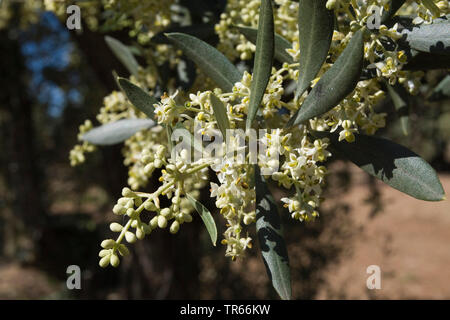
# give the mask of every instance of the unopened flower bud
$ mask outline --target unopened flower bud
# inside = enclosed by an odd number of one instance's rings
[[[171,212],[170,208],[163,208],[160,213],[162,215],[165,217],[169,216],[171,213]]]
[[[110,262],[110,259],[111,255],[106,255],[108,256],[103,257],[99,262],[100,267],[104,268],[108,266]]]
[[[116,242],[112,239],[105,239],[107,240],[103,240],[101,244],[101,247],[106,249],[110,249],[114,247],[115,243]]]
[[[126,213],[130,218],[135,219],[137,214],[137,213],[134,209],[130,208],[128,208]]]
[[[114,232],[121,232],[123,228],[119,223],[118,223],[115,222],[110,224],[110,230]]]
[[[158,225],[158,216],[156,216],[151,219],[149,224],[152,229],[155,229]]]
[[[166,228],[167,226],[167,220],[163,215],[159,215],[158,217],[157,224],[158,222],[158,227],[161,228]]]
[[[102,249],[99,253],[99,257],[101,257],[101,258],[106,256],[110,254],[111,250],[109,249]]]
[[[126,211],[126,210],[122,205],[116,204],[113,208],[113,212],[118,215],[123,215]]]
[[[174,221],[171,225],[170,227],[170,231],[172,234],[176,234],[179,231],[180,225],[178,221]]]
[[[120,260],[118,256],[116,255],[118,254],[113,254],[110,256],[110,260],[111,266],[116,267],[120,264]]]
[[[128,230],[125,234],[125,237],[128,243],[132,243],[136,242],[137,239],[136,238],[135,234],[129,231]]]
[[[134,192],[129,188],[128,187],[124,187],[122,190],[122,196],[125,197],[131,198],[136,196]]]
[[[144,239],[145,235],[145,233],[142,228],[137,228],[136,231],[136,238],[140,240]]]
[[[150,211],[155,211],[156,209],[156,207],[154,203],[150,201],[146,201],[144,205],[145,210]]]

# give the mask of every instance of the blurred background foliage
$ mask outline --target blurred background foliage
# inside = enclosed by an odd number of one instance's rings
[[[200,220],[196,218],[191,226],[175,236],[162,232],[137,243],[132,249],[132,257],[124,259],[120,268],[101,270],[98,266],[98,243],[107,236],[110,211],[127,177],[119,146],[103,148],[88,158],[85,165],[73,168],[69,165],[68,154],[76,140],[78,126],[87,118],[94,118],[102,104],[102,98],[117,87],[110,70],[116,70],[120,76],[128,73],[104,43],[104,36],[109,35],[129,44],[128,29],[114,30],[106,29],[101,33],[84,28],[83,32],[69,31],[53,13],[39,13],[36,20],[21,27],[21,4],[17,4],[10,21],[0,32],[0,224],[0,298],[50,299],[57,298],[132,298],[181,299],[185,298],[248,299],[277,297],[267,279],[258,250],[252,250],[246,260],[235,263],[224,257],[222,247],[212,248]],[[289,248],[295,298],[314,298],[325,281],[324,271],[352,251],[348,242],[362,230],[355,229],[349,216],[352,204],[338,198],[351,187],[352,181],[349,164],[339,164],[331,174],[327,193],[334,198],[334,203],[323,210],[320,219],[310,224],[285,223],[285,234]],[[448,74],[448,70],[431,70],[426,75],[427,82],[417,96],[408,96],[409,134],[404,136],[400,117],[389,97],[378,107],[388,113],[387,128],[379,133],[414,150],[441,172],[450,172],[450,104],[447,97],[431,96],[433,90]],[[78,264],[82,271],[82,290],[68,291],[65,285],[67,265]],[[364,184],[370,189],[369,201],[373,217],[382,212],[383,205],[377,183],[367,176]],[[195,21],[200,1],[189,3]],[[202,202],[212,209],[211,200],[204,196]],[[219,233],[225,227],[219,225]]]

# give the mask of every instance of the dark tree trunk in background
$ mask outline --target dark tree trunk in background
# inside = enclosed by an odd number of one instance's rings
[[[1,156],[1,171],[5,178],[10,197],[12,212],[7,216],[11,217],[4,226],[5,230],[11,232],[11,228],[15,230],[22,230],[22,235],[14,234],[15,239],[3,239],[8,244],[24,235],[31,241],[25,241],[32,246],[39,233],[40,228],[44,222],[42,185],[41,172],[39,166],[39,153],[36,146],[32,109],[33,105],[27,93],[26,69],[20,50],[19,42],[14,39],[14,30],[5,30],[0,32],[0,116],[2,136],[0,145],[2,149]],[[6,219],[6,210],[0,218]]]

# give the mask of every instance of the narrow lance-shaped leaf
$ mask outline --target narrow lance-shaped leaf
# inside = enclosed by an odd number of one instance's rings
[[[292,44],[286,39],[279,34],[275,33],[274,57],[280,62],[284,63],[285,62],[291,64],[295,62],[292,57],[286,50],[292,48]],[[258,29],[254,28],[237,26],[235,28],[241,32],[247,39],[254,44],[256,44],[257,36]]]
[[[259,15],[258,29],[256,45],[256,49],[253,72],[249,105],[246,123],[246,129],[251,128],[252,124],[262,100],[268,83],[270,78],[273,61],[274,51],[274,31],[273,12],[271,0],[262,0]]]
[[[431,101],[438,101],[444,99],[449,99],[450,97],[450,75],[447,75],[436,87],[432,92],[429,98],[427,98]]]
[[[422,52],[427,52],[435,54],[450,55],[450,21],[446,17],[441,19],[436,19],[432,24],[415,26],[411,30],[407,28],[403,29],[401,33],[405,36],[406,40],[402,40],[413,49]]]
[[[154,107],[153,105],[158,103],[158,100],[149,94],[139,87],[135,85],[128,80],[123,78],[119,78],[118,81],[120,86],[132,104],[139,110],[145,114],[151,119],[154,119]]]
[[[131,74],[136,75],[138,74],[139,66],[138,62],[137,62],[129,48],[122,43],[120,41],[109,36],[105,36],[105,40],[108,45],[115,55],[119,60],[127,69]]]
[[[171,43],[164,34],[167,33],[181,33],[190,35],[203,40],[207,39],[215,35],[215,28],[214,30],[215,24],[213,23],[208,23],[206,24],[199,24],[183,26],[179,26],[171,27],[163,31],[158,33],[152,37],[150,41],[157,44],[169,44]]]
[[[401,85],[397,84],[393,86],[387,83],[387,88],[399,117],[404,135],[408,135],[409,119],[409,111],[407,103],[408,95],[406,91]]]
[[[255,165],[256,208],[256,227],[262,255],[266,270],[274,288],[282,299],[287,300],[291,300],[291,285],[289,261],[286,245],[283,237],[280,217],[278,213],[277,207],[264,178],[261,174],[258,165]]]
[[[148,129],[152,127],[156,124],[153,120],[147,119],[122,119],[115,122],[108,123],[96,128],[92,129],[82,136],[82,140],[87,141],[93,144],[98,145],[111,145],[123,142],[135,134],[139,131],[144,129]]]
[[[432,1],[434,0],[422,0],[423,5],[429,10],[430,10],[435,17],[439,17],[440,15],[440,10],[438,6]]]
[[[337,137],[340,135],[334,133],[314,132],[314,135],[321,138],[328,137],[331,142],[331,151],[351,161],[371,175],[381,180],[392,187],[417,199],[429,201],[440,201],[445,199],[444,191],[435,170],[424,160],[419,156],[405,147],[388,140],[371,136],[356,134],[355,142],[349,144],[345,141],[339,142]]]
[[[289,121],[286,126],[288,127],[300,124],[310,119],[320,115],[332,109],[338,104],[349,94],[353,91],[357,84],[361,73],[363,62],[363,55],[364,47],[363,34],[364,30],[362,29],[356,32],[345,49],[330,69],[324,74],[313,88],[305,100],[300,108]]]
[[[382,16],[381,17],[381,23],[383,24],[395,15],[396,13],[405,2],[407,0],[390,0],[388,1],[389,9],[384,11]]]
[[[296,97],[301,96],[310,85],[320,70],[327,57],[331,42],[334,29],[334,20],[333,11],[326,8],[326,4],[327,0],[300,0],[299,5],[298,25],[299,31],[300,58],[299,65],[299,76]]]
[[[214,220],[209,210],[202,204],[189,194],[186,194],[186,196],[200,216],[204,223],[207,230],[209,234],[213,245],[216,246],[217,238],[217,228]]]
[[[198,67],[205,72],[205,74],[215,81],[224,91],[231,92],[235,83],[241,81],[242,77],[242,73],[219,51],[205,42],[190,35],[179,33],[170,33],[165,35],[170,41],[183,51],[185,55],[195,62]]]
[[[218,126],[222,133],[223,137],[223,139],[226,139],[226,130],[230,128],[230,126],[229,121],[226,109],[222,101],[213,93],[210,94],[210,99],[211,103]]]

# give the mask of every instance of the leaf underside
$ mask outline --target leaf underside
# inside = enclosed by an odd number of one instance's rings
[[[120,143],[126,140],[135,134],[139,131],[144,129],[148,129],[156,125],[155,121],[148,119],[122,119],[115,122],[108,123],[99,127],[92,129],[82,136],[82,140],[89,142],[96,145],[112,145]]]
[[[381,180],[392,187],[417,199],[428,201],[440,201],[445,199],[445,194],[436,172],[428,163],[415,153],[405,147],[386,139],[359,134],[355,134],[355,142],[349,143],[345,141],[339,142],[337,133],[314,132],[314,136],[322,138],[326,137],[330,139],[333,152],[349,160],[371,175]]]
[[[281,221],[276,204],[267,186],[265,179],[260,173],[259,166],[255,164],[256,209],[256,228],[261,249],[262,257],[269,277],[274,288],[282,299],[287,300],[291,300],[291,283],[289,261],[288,254],[282,232]]]

